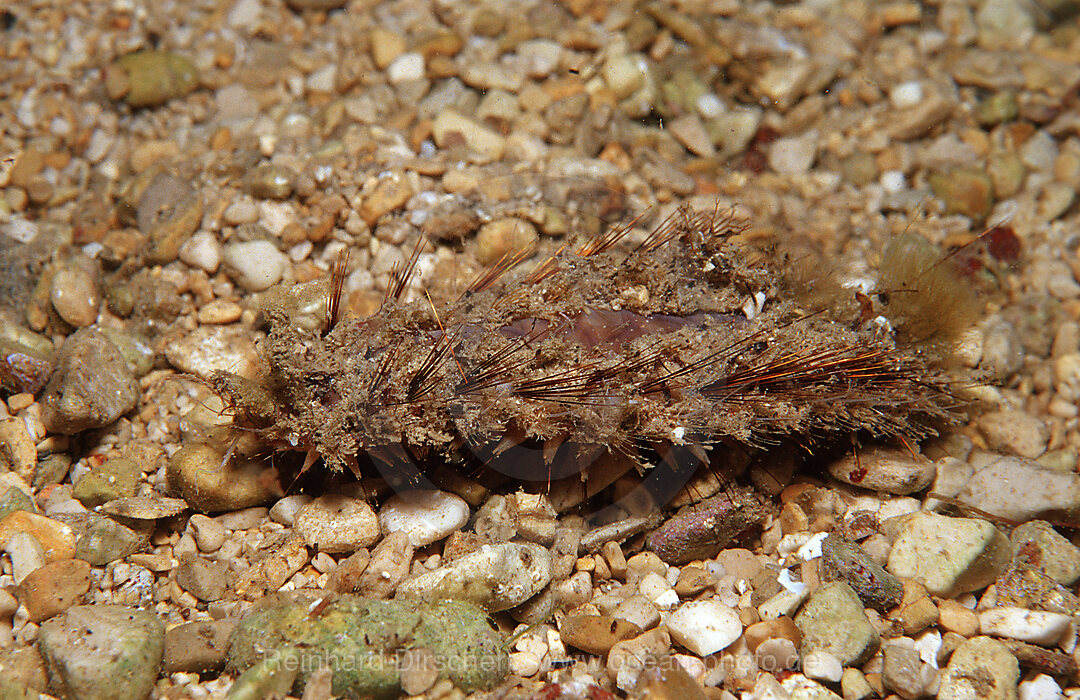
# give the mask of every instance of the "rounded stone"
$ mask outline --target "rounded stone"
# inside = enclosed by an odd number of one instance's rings
[[[913,456],[910,451],[881,447],[872,447],[861,451],[856,455],[849,455],[829,465],[828,470],[831,476],[843,482],[871,490],[899,495],[906,495],[924,490],[934,481],[936,470],[934,463],[918,455]]]
[[[46,428],[52,433],[71,434],[108,425],[135,406],[140,396],[138,381],[117,347],[102,334],[92,328],[84,328],[67,337],[60,350],[57,366],[41,398]]]
[[[232,511],[268,503],[275,496],[264,481],[263,473],[269,466],[261,462],[235,456],[227,463],[223,463],[225,452],[208,444],[191,444],[183,447],[172,455],[167,468],[166,475],[170,489],[184,499],[194,510],[202,512]]]
[[[102,296],[94,275],[89,271],[77,265],[73,265],[60,271],[53,277],[50,292],[50,300],[54,308],[63,320],[72,326],[79,328],[93,324],[97,318]]]
[[[266,240],[255,240],[230,243],[225,247],[223,258],[226,268],[235,281],[246,290],[253,292],[263,291],[280,281],[289,265],[288,257],[278,249],[273,242]]]
[[[714,598],[689,602],[682,605],[672,613],[668,620],[667,625],[673,640],[692,652],[701,656],[707,656],[728,647],[742,634],[743,628],[738,612]]]
[[[470,513],[468,504],[455,494],[436,490],[417,490],[398,493],[387,500],[379,513],[379,522],[384,532],[401,531],[405,533],[414,547],[421,547],[440,540],[464,526],[468,521]]]
[[[295,517],[294,527],[308,545],[328,553],[352,552],[371,545],[378,539],[380,532],[378,519],[365,500],[336,494],[331,494],[318,497],[303,507]]]

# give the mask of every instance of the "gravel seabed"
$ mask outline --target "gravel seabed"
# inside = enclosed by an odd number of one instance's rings
[[[1080,698],[1077,674],[1080,555],[1071,523],[1080,515],[1080,240],[1075,192],[1080,183],[1080,5],[1069,0],[811,1],[783,3],[706,0],[671,3],[252,0],[187,2],[18,2],[0,11],[0,558],[0,695],[7,697],[255,697],[286,693],[293,679],[279,669],[226,667],[225,650],[235,623],[279,591],[403,600],[453,594],[488,610],[508,648],[508,677],[476,697]],[[496,493],[469,479],[452,478],[414,500],[335,482],[328,492],[275,493],[267,460],[237,451],[235,474],[218,471],[223,452],[201,442],[225,421],[222,402],[200,379],[216,368],[258,377],[261,293],[324,278],[342,249],[351,251],[343,295],[348,313],[371,314],[422,231],[429,237],[410,295],[444,294],[508,251],[535,242],[542,254],[646,209],[654,222],[683,202],[710,209],[719,202],[751,220],[751,242],[808,242],[854,282],[866,276],[889,238],[908,230],[962,255],[988,307],[956,348],[957,365],[985,380],[964,389],[970,421],[914,450],[872,447],[811,474],[765,478],[767,506],[752,511],[761,535],[700,559],[661,558],[664,519],[626,507],[626,519],[591,532],[558,509],[556,494]],[[386,691],[449,699],[471,694],[423,665],[401,669]],[[691,491],[719,513],[734,506],[721,486],[703,476]],[[330,674],[315,671],[302,697],[331,698]]]

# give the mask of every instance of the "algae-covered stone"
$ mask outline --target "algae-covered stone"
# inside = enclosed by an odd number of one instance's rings
[[[802,656],[821,651],[835,655],[845,666],[861,664],[877,650],[880,643],[880,636],[867,619],[861,599],[847,583],[835,582],[823,585],[814,592],[795,618],[795,623],[803,636],[801,650]]]
[[[903,586],[897,578],[886,571],[878,564],[857,544],[834,534],[822,541],[822,556],[821,561],[822,579],[827,581],[840,580],[847,582],[856,592],[865,605],[883,612],[897,605],[903,596]]]
[[[147,545],[152,524],[140,530],[128,527],[110,518],[91,512],[86,513],[58,513],[53,518],[65,524],[74,531],[76,540],[74,556],[88,562],[94,566],[102,566],[139,551]]]
[[[104,72],[105,87],[110,99],[121,100],[134,107],[158,106],[175,97],[185,95],[196,87],[199,77],[196,67],[188,58],[172,52],[152,50],[132,52],[119,58],[107,67]]]
[[[61,349],[55,370],[41,398],[46,428],[52,433],[71,434],[107,425],[136,406],[139,398],[139,385],[118,349],[103,334],[92,328],[84,328],[67,337]]]
[[[398,586],[398,598],[418,598],[426,600],[450,599],[468,601],[490,612],[502,611],[523,603],[541,591],[552,580],[552,558],[548,549],[530,544],[503,543],[495,545],[485,545],[477,551],[459,558],[440,568],[407,581]]]
[[[395,698],[401,695],[401,672],[411,649],[427,649],[433,656],[441,678],[447,678],[464,691],[490,688],[504,678],[508,671],[508,661],[501,637],[491,626],[484,612],[472,604],[455,600],[432,603],[372,600],[354,596],[339,596],[317,614],[312,614],[312,605],[305,600],[294,600],[256,612],[239,623],[230,640],[227,664],[232,672],[242,672],[274,659],[278,666],[298,669],[297,683],[301,688],[319,666],[328,665],[333,669],[333,695],[349,698]]]
[[[36,508],[30,496],[28,495],[19,488],[13,486],[6,489],[0,497],[0,520],[16,510],[22,510],[30,512],[36,512]]]
[[[938,700],[964,700],[977,697],[986,700],[1014,700],[1017,696],[1016,689],[1020,674],[1017,660],[1005,645],[998,641],[985,636],[978,636],[963,642],[955,651],[941,677]]]
[[[104,462],[83,476],[75,485],[72,492],[73,497],[91,509],[113,499],[134,495],[142,471],[140,466],[132,460],[124,458],[114,458]]]
[[[1007,538],[992,524],[987,521],[967,518],[954,518],[921,511],[913,515],[902,524],[891,549],[886,569],[895,576],[913,579],[924,585],[931,594],[944,597],[953,597],[961,593],[980,589],[994,581],[1004,570],[1012,556],[1011,546]]]
[[[707,559],[758,529],[765,515],[765,511],[758,500],[748,490],[728,489],[723,493],[682,509],[649,536],[646,545],[664,561],[672,565],[681,565],[696,559]]]
[[[39,631],[38,645],[47,667],[51,687],[63,697],[84,700],[137,700],[148,696],[157,677],[164,646],[164,626],[154,613],[115,605],[79,605],[71,608],[61,615],[42,624]]]
[[[268,503],[276,497],[261,476],[267,467],[263,463],[235,456],[228,462],[224,462],[225,451],[208,444],[193,444],[181,448],[170,459],[166,474],[170,489],[185,500],[195,510],[201,512],[232,511]]]

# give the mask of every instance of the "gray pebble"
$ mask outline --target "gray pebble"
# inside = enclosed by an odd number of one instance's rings
[[[1017,660],[1005,645],[989,637],[979,636],[964,641],[953,653],[941,677],[938,700],[965,700],[976,697],[985,700],[1013,700],[1017,697],[1016,689],[1020,674]]]
[[[1027,522],[1014,529],[1011,538],[1016,558],[1021,559],[1050,576],[1059,584],[1070,586],[1080,579],[1080,550],[1067,539],[1060,534],[1047,522],[1037,520]]]
[[[829,653],[838,658],[844,666],[859,665],[870,657],[878,648],[880,641],[878,633],[867,619],[862,602],[852,588],[846,583],[836,582],[823,585],[814,591],[793,620],[803,635],[801,650],[802,656],[821,651]]]
[[[1037,458],[1045,452],[1051,431],[1045,422],[1025,411],[1006,409],[982,414],[977,420],[978,427],[985,437],[990,448],[1002,452],[1014,454],[1031,459]]]
[[[151,525],[141,529],[135,529],[122,524],[113,519],[96,513],[63,513],[57,514],[52,518],[68,525],[73,529],[76,539],[76,557],[87,561],[94,566],[103,566],[109,562],[121,559],[141,550],[148,543]]]
[[[224,595],[227,585],[227,562],[212,562],[205,559],[197,558],[180,564],[176,571],[176,583],[200,600],[210,602],[221,599]]]
[[[994,515],[1022,522],[1035,518],[1066,519],[1080,511],[1080,475],[1047,469],[1038,463],[1021,457],[1001,457],[976,470],[957,496],[959,500]]]
[[[269,510],[269,517],[274,521],[288,526],[292,526],[296,515],[302,508],[313,500],[311,496],[304,494],[294,494],[285,497],[277,501]]]
[[[871,607],[883,612],[896,606],[903,596],[903,586],[897,578],[886,571],[869,556],[857,543],[846,540],[834,534],[822,540],[821,577],[824,581],[843,580],[854,589],[866,606]]]
[[[175,260],[183,243],[197,230],[203,215],[203,199],[187,181],[166,173],[158,173],[140,196],[136,210],[136,221],[139,229],[149,237],[148,260],[153,263],[164,264]]]
[[[849,455],[829,465],[828,470],[831,476],[841,481],[871,490],[899,495],[906,495],[921,491],[933,482],[936,472],[935,464],[920,455],[912,455],[910,451],[883,447],[873,447],[859,451],[858,455]]]
[[[737,540],[750,534],[759,528],[765,514],[758,500],[747,491],[732,489],[694,505],[683,508],[648,537],[647,546],[669,565],[680,565],[696,559],[709,559]]]
[[[107,425],[135,407],[139,398],[139,386],[131,370],[119,351],[103,334],[91,328],[85,328],[67,337],[60,351],[55,370],[41,398],[46,428],[52,433],[71,434]]]
[[[166,632],[164,643],[163,671],[170,674],[176,672],[199,673],[222,668],[225,664],[228,641],[229,637],[236,625],[236,620],[227,618],[222,620],[192,622],[175,626]]]
[[[122,698],[137,700],[148,697],[158,675],[164,647],[164,629],[160,620],[152,613],[116,605],[80,605],[68,609],[65,613],[42,624],[39,630],[38,646],[45,660],[51,686],[64,689],[63,696],[80,700],[118,700]]]

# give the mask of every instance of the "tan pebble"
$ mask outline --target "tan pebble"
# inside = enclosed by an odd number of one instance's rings
[[[53,277],[50,294],[50,302],[64,321],[77,328],[90,325],[96,320],[101,299],[101,293],[93,274],[79,266],[72,266],[59,272]]]
[[[413,558],[414,549],[407,534],[401,530],[388,533],[371,552],[370,560],[364,571],[359,577],[356,587],[361,594],[373,598],[389,598],[401,581],[408,575]]]
[[[610,616],[632,622],[642,629],[650,629],[658,624],[661,618],[659,610],[649,599],[642,595],[634,595],[615,606]]]
[[[200,323],[209,324],[226,324],[235,322],[239,319],[243,311],[242,307],[238,304],[232,301],[221,299],[216,299],[200,307],[198,314],[198,319]]]
[[[9,183],[17,187],[25,188],[32,178],[40,173],[46,167],[43,153],[36,148],[30,147],[16,157],[12,168],[9,174]]]
[[[620,689],[628,689],[634,686],[641,671],[649,661],[660,662],[669,652],[671,645],[671,639],[666,629],[659,628],[645,633],[633,639],[622,641],[613,645],[609,652],[606,666],[608,675]]]
[[[369,227],[384,215],[393,211],[404,205],[412,195],[412,189],[407,178],[400,172],[394,172],[382,178],[371,192],[365,196],[359,210],[360,215]]]
[[[696,595],[710,586],[715,582],[715,576],[711,573],[699,567],[691,566],[685,566],[680,572],[674,588],[677,594],[681,597],[687,597]]]
[[[43,547],[48,562],[74,558],[75,554],[76,540],[74,532],[70,526],[44,516],[20,510],[8,514],[0,523],[0,548],[6,548],[15,532],[25,532],[34,536]]]
[[[744,641],[751,652],[755,651],[760,644],[768,639],[783,638],[789,640],[797,647],[801,642],[802,635],[795,623],[789,617],[782,617],[771,620],[763,621],[751,625],[744,630]]]
[[[798,504],[789,502],[783,506],[779,516],[782,530],[785,534],[789,534],[807,531],[809,523],[808,517],[803,510]]]
[[[484,224],[476,234],[477,246],[477,259],[484,265],[490,264],[507,255],[513,255],[520,250],[533,250],[537,244],[539,237],[536,227],[530,222],[515,218],[503,218]]]
[[[563,643],[589,653],[601,656],[607,653],[613,645],[621,641],[638,637],[642,632],[642,628],[632,622],[623,619],[606,616],[572,615],[563,619],[559,632]]]
[[[0,421],[0,467],[5,471],[13,471],[28,482],[32,480],[37,461],[37,450],[35,442],[28,432],[24,421],[17,418],[7,418]]]
[[[979,632],[979,619],[977,614],[954,600],[947,599],[941,601],[938,605],[939,616],[938,623],[939,627],[948,632],[952,632],[970,638]]]
[[[158,163],[169,159],[179,154],[180,150],[179,145],[173,140],[151,140],[142,143],[135,147],[130,156],[129,163],[133,172],[139,173]]]
[[[326,590],[339,593],[353,593],[359,588],[361,576],[366,569],[371,558],[369,552],[365,549],[361,549],[339,562],[329,575],[325,586]]]
[[[7,401],[8,408],[12,413],[16,413],[32,405],[34,401],[34,397],[31,393],[22,392],[10,396]]]
[[[623,580],[626,576],[628,565],[619,543],[615,541],[609,541],[602,546],[601,551],[611,571],[612,578]]]
[[[384,70],[400,55],[405,52],[407,45],[405,37],[398,33],[377,26],[370,33],[370,44],[373,61],[379,70]]]
[[[489,128],[451,109],[444,109],[436,117],[432,126],[434,139],[439,148],[449,148],[455,145],[463,144],[480,155],[492,160],[497,160],[501,158],[506,148],[506,138]]]
[[[937,622],[938,618],[938,609],[930,598],[926,589],[922,584],[910,579],[903,579],[904,589],[904,595],[898,607],[890,613],[890,617],[899,620],[906,635],[916,634]]]
[[[30,573],[17,588],[18,599],[26,608],[31,621],[40,622],[52,617],[77,603],[89,591],[91,566],[88,562],[78,559],[67,559],[50,563]]]

